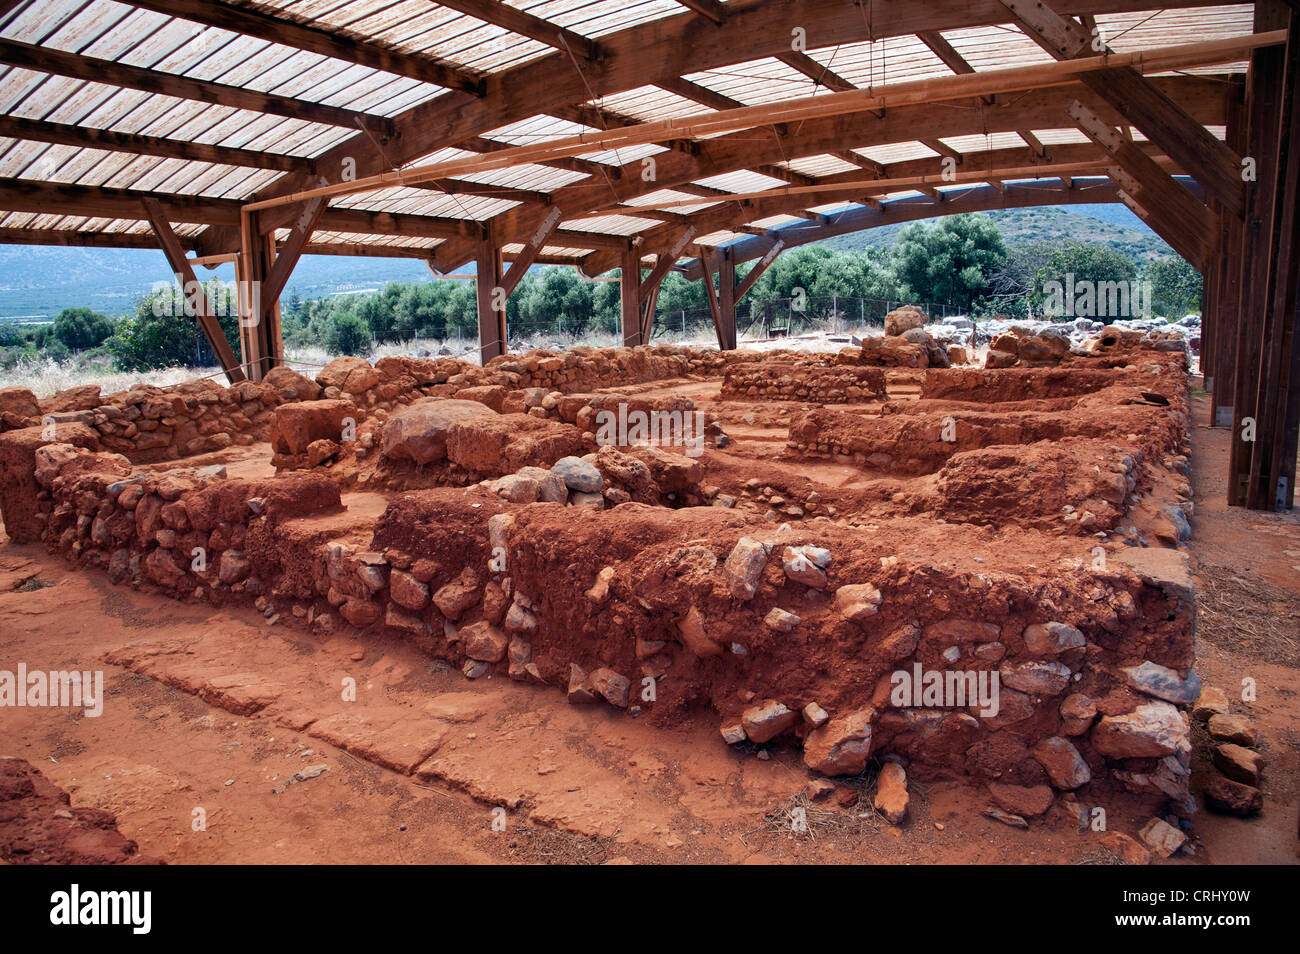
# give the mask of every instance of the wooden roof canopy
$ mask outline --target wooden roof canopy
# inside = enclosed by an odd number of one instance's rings
[[[1120,199],[1124,191],[1106,171],[1120,162],[1102,134],[1120,132],[1125,150],[1152,159],[1168,174],[1227,171],[1231,158],[1221,140],[1233,80],[1256,45],[1250,4],[1213,5],[1185,0],[1174,10],[1135,0],[889,2],[885,0],[541,0],[268,0],[0,0],[0,215],[0,240],[14,242],[156,247],[158,241],[142,202],[153,198],[181,247],[208,256],[239,251],[242,209],[269,200],[256,217],[259,232],[305,251],[421,257],[447,272],[474,258],[477,242],[489,235],[509,260],[570,263],[597,275],[637,249],[648,267],[663,254],[711,251],[740,235],[761,255],[790,226],[785,246],[815,239],[845,218],[863,228],[899,216],[924,218],[960,201],[964,209]],[[1128,75],[1123,101],[1155,98],[1132,113],[1094,82],[1098,73]],[[302,242],[292,240],[314,188],[337,189],[311,216]],[[1101,58],[1093,46],[1127,65],[1088,72],[1061,61]],[[1171,103],[1178,112],[1148,126],[1142,111]],[[1075,33],[1076,49],[1052,49],[1052,29]],[[1067,112],[1076,100],[1097,125],[1096,131]],[[1196,136],[1219,144],[1210,156]],[[1137,55],[1167,50],[1164,62]],[[1193,140],[1181,156],[1173,142]]]

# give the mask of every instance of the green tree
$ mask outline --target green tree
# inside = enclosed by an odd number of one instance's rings
[[[989,291],[989,278],[1007,255],[1002,235],[988,216],[981,214],[962,214],[946,217],[937,223],[916,222],[901,231],[893,256],[897,277],[921,300],[948,303],[968,311]]]
[[[113,326],[110,319],[85,307],[65,308],[56,318],[53,324],[53,335],[68,348],[75,351],[98,347],[113,333]]]
[[[1201,273],[1180,257],[1169,257],[1154,260],[1147,265],[1143,275],[1143,280],[1150,283],[1153,309],[1156,314],[1175,320],[1187,314],[1200,313],[1202,306],[1203,281]]]
[[[371,344],[371,334],[365,322],[352,310],[344,310],[331,313],[325,337],[326,348],[332,354],[355,355],[363,355],[369,352]]]
[[[1036,272],[1030,299],[1037,309],[1056,310],[1064,305],[1064,313],[1102,318],[1109,317],[1129,317],[1150,304],[1135,298],[1132,293],[1138,267],[1133,259],[1114,249],[1104,246],[1068,240],[1050,253],[1047,260]]]
[[[521,291],[516,289],[514,297],[519,299],[519,318],[529,331],[539,330],[558,321],[564,333],[583,334],[593,319],[594,284],[582,279],[574,268],[555,266],[541,269],[537,280]]]
[[[171,366],[210,366],[218,361],[188,303],[177,286],[165,286],[138,300],[134,314],[119,322],[113,335],[107,339],[106,346],[121,370],[138,371]],[[239,355],[238,313],[234,287],[213,278],[203,286],[209,302],[234,353]]]

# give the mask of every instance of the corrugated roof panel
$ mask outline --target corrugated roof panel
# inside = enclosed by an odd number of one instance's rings
[[[892,163],[903,162],[934,156],[935,152],[918,141],[876,145],[855,149],[855,152],[875,161],[887,165]]]
[[[642,122],[656,122],[705,112],[710,108],[652,85],[617,94],[606,96],[591,102],[610,110],[635,118]]]
[[[795,172],[814,177],[847,173],[862,172],[865,177],[868,173],[859,166],[830,155],[815,155],[786,162],[781,164]]]
[[[1012,149],[1026,146],[1024,140],[1015,133],[1007,132],[984,135],[977,134],[952,137],[944,137],[942,141],[957,151],[967,154],[977,154],[990,150]]]
[[[775,59],[767,58],[688,75],[692,81],[748,105],[753,105],[822,94],[827,91],[825,87],[816,86],[812,79]]]
[[[745,193],[762,191],[789,185],[784,180],[746,170],[695,180],[696,184],[733,193]]]

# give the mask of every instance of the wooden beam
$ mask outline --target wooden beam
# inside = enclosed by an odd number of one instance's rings
[[[156,200],[147,199],[142,202],[143,210],[174,273],[179,280],[200,327],[211,345],[231,385],[245,380],[245,375],[224,333],[202,286],[198,281],[192,267],[161,206]]]
[[[922,31],[917,34],[918,38],[954,73],[959,75],[972,74],[975,70],[946,39],[942,34],[936,31]]]
[[[722,110],[742,107],[743,103],[703,86],[679,77],[674,77],[659,81],[655,85],[662,89],[715,110]]]
[[[718,291],[717,295],[720,333],[720,346],[722,350],[735,350],[737,346],[737,326],[736,305],[738,297],[736,290],[735,261],[728,245],[718,249]]]
[[[301,255],[325,208],[324,200],[314,200],[306,203],[292,229],[289,238],[278,251],[273,265],[262,289],[262,294],[274,301],[278,300],[292,271]]]
[[[508,342],[506,322],[505,295],[501,294],[502,260],[500,248],[494,240],[489,229],[485,231],[478,244],[476,275],[476,298],[480,344],[481,363],[486,366],[490,360],[507,352]]]
[[[1218,234],[1218,222],[1205,206],[1171,178],[1157,163],[1134,143],[1126,139],[1076,99],[1066,111],[1085,134],[1114,157],[1120,168],[1137,182],[1141,192],[1133,197],[1154,216],[1167,224],[1162,233],[1185,235],[1188,248],[1195,253],[1187,258],[1198,269],[1205,268],[1209,252],[1207,237]]]
[[[639,251],[630,249],[622,254],[620,272],[620,318],[623,347],[634,347],[648,343],[643,337],[640,289],[641,289],[641,257]]]
[[[318,160],[323,169],[355,156],[358,176],[408,164],[442,146],[456,144],[561,105],[608,96],[686,74],[728,67],[789,50],[791,25],[816,25],[817,32],[845,44],[912,35],[924,30],[941,31],[1002,24],[1007,20],[1006,10],[998,0],[970,0],[960,3],[879,5],[866,17],[860,4],[835,0],[785,0],[781,2],[747,2],[727,11],[726,22],[715,29],[700,29],[698,19],[690,13],[655,19],[600,37],[601,50],[607,55],[600,70],[576,71],[567,53],[558,52],[526,62],[487,79],[488,94],[480,98],[456,91],[416,105],[394,118],[397,135],[381,155],[354,137],[333,147]],[[1096,12],[1111,14],[1149,10],[1149,0],[1058,0],[1058,8],[1068,14]],[[300,191],[309,179],[293,174],[262,191],[268,196]],[[1180,0],[1183,8],[1213,6],[1222,0]]]
[[[720,26],[725,22],[727,11],[723,4],[715,0],[677,0],[681,5]]]
[[[725,349],[725,338],[723,330],[718,292],[713,286],[713,251],[706,252],[702,246],[697,246],[697,259],[700,265],[698,278],[702,282],[702,287],[720,349]]]
[[[477,95],[484,94],[483,78],[476,73],[426,55],[407,53],[336,25],[316,26],[304,21],[275,16],[244,6],[217,0],[124,0],[133,6],[326,56],[445,88]],[[455,8],[457,0],[441,5]]]
[[[605,132],[564,137],[538,145],[516,146],[489,158],[462,159],[402,169],[249,203],[247,209],[259,210],[321,196],[342,196],[493,169],[505,169],[558,157],[578,155],[596,150],[648,144],[686,137],[703,138],[762,125],[851,115],[880,108],[933,103],[966,98],[980,93],[1021,91],[1042,87],[1074,85],[1081,74],[1114,64],[1135,65],[1155,71],[1226,62],[1257,48],[1279,44],[1285,37],[1284,30],[1228,40],[1186,44],[1129,54],[1087,58],[957,76],[900,83],[871,90],[848,91],[710,113]]]
[[[753,287],[762,275],[775,261],[784,247],[783,239],[776,238],[771,248],[750,270],[735,291],[735,299],[738,303]]]
[[[853,90],[858,88],[805,53],[797,51],[789,51],[778,55],[776,59],[813,80],[816,84],[838,92]]]
[[[1145,77],[1131,69],[1117,69],[1084,76],[1084,83],[1132,120],[1138,129],[1206,188],[1207,193],[1220,202],[1229,214],[1240,217],[1244,208],[1244,184],[1242,180],[1242,160],[1233,150],[1185,113],[1179,106],[1153,86]]]
[[[446,7],[560,50],[570,50],[577,56],[586,59],[598,59],[601,55],[601,50],[598,42],[500,0],[437,0],[440,6]]]
[[[89,82],[117,86],[315,123],[363,130],[382,141],[388,139],[393,130],[391,122],[383,117],[235,86],[148,69],[7,39],[0,39],[0,62],[32,71],[64,76]]]
[[[315,165],[310,158],[293,156],[205,143],[194,142],[9,116],[0,116],[0,137],[168,158],[288,172],[301,171],[310,173]]]
[[[1257,383],[1254,396],[1255,439],[1250,448],[1246,505],[1252,509],[1273,510],[1291,509],[1294,505],[1297,445],[1300,440],[1300,273],[1300,128],[1300,18],[1294,8],[1285,10],[1277,4],[1260,3],[1255,12],[1285,17],[1289,22],[1290,39],[1281,65],[1280,106],[1275,116],[1262,116],[1276,136],[1275,150],[1260,156],[1260,165],[1273,180],[1269,215],[1267,268],[1259,335]]]
[[[551,195],[546,192],[484,183],[461,179],[449,178],[418,184],[416,188],[424,188],[447,195],[466,195],[539,205],[550,205]]]
[[[1241,177],[1241,157],[1186,113],[1133,68],[1123,67],[1090,72],[1082,76],[1083,82],[1123,114],[1145,135],[1206,188],[1207,193],[1219,201],[1230,214],[1240,216],[1243,210],[1244,184]],[[1072,20],[1061,16],[1040,0],[1003,0],[1008,9],[1016,16],[1027,34],[1061,61],[1107,50],[1094,50],[1100,39],[1094,39],[1086,28]]]
[[[159,247],[157,239],[149,234],[110,232],[92,232],[68,229],[35,229],[16,227],[0,227],[0,244],[36,245],[43,246],[146,249],[155,250]],[[177,236],[178,243],[185,251],[194,250],[193,240]]]
[[[640,294],[643,299],[662,280],[697,234],[696,226],[691,226],[682,232],[669,251],[656,255],[656,264],[642,283]]]
[[[563,216],[558,208],[553,208],[547,218],[517,256],[507,271],[502,276],[501,285],[507,297],[512,293],[524,275],[540,253],[548,237],[554,232]]]

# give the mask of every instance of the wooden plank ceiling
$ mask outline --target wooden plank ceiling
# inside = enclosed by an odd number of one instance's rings
[[[0,242],[155,247],[148,207],[166,218],[182,246],[206,255],[238,249],[241,206],[321,186],[590,134],[855,90],[882,91],[960,76],[1045,66],[1078,54],[1051,48],[1002,0],[919,0],[909,4],[811,0],[0,0]],[[1104,168],[1118,154],[1099,129],[1124,137],[1127,160],[1182,173],[1093,82],[971,96],[603,148],[490,170],[336,196],[317,221],[306,252],[420,257],[448,272],[469,260],[485,235],[511,254],[540,245],[534,261],[573,263],[594,274],[616,266],[629,250],[661,255],[691,236],[681,258],[732,242],[761,254],[774,230],[873,224],[887,221],[891,204],[903,215],[1028,204],[1034,188],[1046,203],[1121,199],[1124,189]],[[1173,9],[1145,0],[1056,0],[1050,8],[1115,54],[1249,37],[1254,7],[1183,0]],[[1221,140],[1229,95],[1245,56],[1125,80],[1154,103],[1173,102],[1185,118]],[[269,225],[284,239],[297,212],[287,206]],[[1091,126],[1071,117],[1077,101]]]

